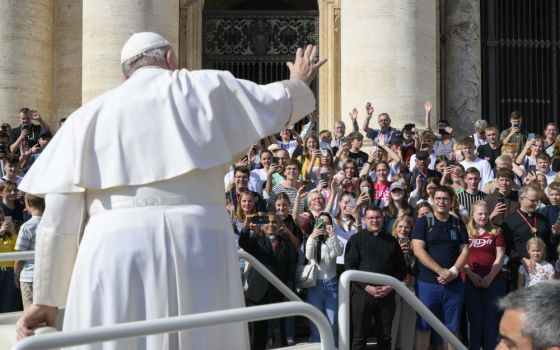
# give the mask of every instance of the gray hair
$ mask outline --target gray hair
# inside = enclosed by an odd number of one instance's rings
[[[527,196],[530,191],[534,191],[538,193],[539,191],[539,189],[532,185],[524,185],[520,190],[518,194],[518,198],[520,199]]]
[[[509,294],[498,301],[498,306],[500,310],[513,309],[518,310],[524,313],[526,318],[525,323],[521,329],[522,334],[531,340],[532,346],[534,350],[547,349],[554,346],[560,346],[560,281],[544,281],[536,284],[530,287],[517,290]]]
[[[311,190],[307,195],[306,201],[307,207],[311,207],[310,206],[312,202],[312,199],[313,195],[317,194],[324,199],[325,199],[323,195],[319,189],[315,188],[316,189]]]
[[[488,125],[487,121],[485,120],[476,120],[474,124],[475,131],[483,131]]]
[[[122,69],[124,74],[127,79],[138,69],[142,67],[152,65],[161,66],[167,64],[166,57],[167,51],[171,50],[171,45],[152,49],[143,52],[125,61],[122,65]]]

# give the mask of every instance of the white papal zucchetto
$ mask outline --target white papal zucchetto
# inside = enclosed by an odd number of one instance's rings
[[[170,45],[169,41],[162,36],[156,33],[150,32],[139,32],[141,33],[136,33],[131,36],[124,45],[121,52],[121,58],[120,60],[121,64],[143,52],[153,49],[168,46]]]

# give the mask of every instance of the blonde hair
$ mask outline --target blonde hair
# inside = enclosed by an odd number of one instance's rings
[[[414,225],[414,223],[413,219],[409,216],[399,216],[401,217],[397,217],[392,226],[392,235],[393,237],[398,239],[397,229],[398,223],[403,222],[404,222],[410,226],[411,230],[410,236],[412,233],[412,229]]]
[[[535,246],[542,252],[542,259],[544,260],[546,257],[546,246],[545,242],[541,239],[537,237],[532,237],[527,241],[526,248],[527,252],[529,252],[530,247],[534,245]]]
[[[241,205],[241,201],[243,197],[250,197],[253,201],[253,208],[249,214],[256,214],[256,199],[254,195],[250,192],[248,191],[244,191],[240,193],[239,194],[238,199],[238,203],[236,211],[236,216],[238,220],[243,221],[244,221],[246,217],[246,213],[242,210]]]
[[[501,153],[504,154],[507,152],[517,152],[517,144],[513,143],[508,143],[503,145],[502,145],[501,149]]]
[[[483,200],[479,200],[471,205],[470,216],[466,226],[467,226],[467,230],[469,238],[473,238],[478,236],[478,229],[481,228],[476,226],[474,219],[474,212],[476,208],[480,207],[484,207],[489,213],[489,208],[487,202]],[[494,236],[497,236],[499,233],[499,229],[495,227],[489,219],[488,222],[482,227],[485,231],[490,233]]]

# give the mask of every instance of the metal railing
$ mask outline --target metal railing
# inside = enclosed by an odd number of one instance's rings
[[[154,334],[174,332],[188,329],[212,326],[219,324],[255,321],[299,315],[306,316],[315,323],[320,333],[322,350],[334,350],[334,339],[330,325],[322,312],[312,305],[302,302],[285,302],[281,303],[217,311],[173,317],[162,319],[141,321],[98,327],[77,331],[69,331],[26,338],[15,345],[11,350],[35,350],[56,348],[79,345],[126,338],[137,337]]]
[[[244,259],[283,294],[291,301],[282,303],[217,311],[162,319],[133,322],[109,326],[96,327],[80,331],[70,331],[27,338],[17,343],[12,349],[14,350],[47,349],[55,347],[71,346],[134,337],[205,327],[224,323],[256,321],[278,317],[285,317],[299,315],[306,316],[317,325],[321,339],[321,350],[335,350],[332,330],[325,316],[315,307],[304,302],[257,259],[248,253],[241,251],[238,258]],[[34,258],[34,251],[7,253],[0,254],[0,261],[27,260]]]
[[[339,350],[349,350],[350,346],[350,294],[351,282],[359,282],[391,286],[419,315],[423,317],[438,334],[455,349],[460,350],[465,350],[467,349],[423,303],[400,281],[391,276],[375,273],[353,270],[347,270],[341,276],[339,282],[339,306],[338,310],[339,322]]]
[[[25,260],[33,260],[34,258],[34,251],[25,251],[21,252],[0,253],[0,262],[6,261]]]

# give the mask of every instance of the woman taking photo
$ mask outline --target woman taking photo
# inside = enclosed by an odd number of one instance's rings
[[[478,201],[471,206],[471,217],[467,224],[469,239],[470,252],[467,264],[464,269],[465,288],[464,293],[469,325],[469,349],[494,349],[497,340],[499,315],[496,305],[497,300],[503,293],[504,286],[501,273],[505,252],[505,241],[501,231],[493,226],[489,219],[489,209],[485,201]]]
[[[305,256],[311,263],[315,263],[318,267],[318,274],[315,286],[307,290],[307,302],[315,306],[325,314],[331,326],[335,341],[336,346],[338,342],[337,312],[338,306],[337,296],[338,292],[338,283],[336,269],[336,261],[338,256],[342,255],[344,249],[334,230],[331,214],[322,211],[318,216],[312,232],[306,243],[306,251]],[[310,343],[320,342],[320,336],[317,328],[311,321],[311,334],[309,340]]]
[[[336,196],[336,183],[331,182],[331,193],[332,193],[328,202],[325,201],[325,198],[322,194],[319,189],[315,189],[306,194],[301,186],[296,195],[296,202],[292,211],[292,215],[295,219],[296,224],[300,227],[303,232],[310,234],[312,230],[318,215],[323,211],[330,212],[332,209],[333,203]],[[307,198],[307,210],[299,214],[300,210],[300,203],[302,198]]]

